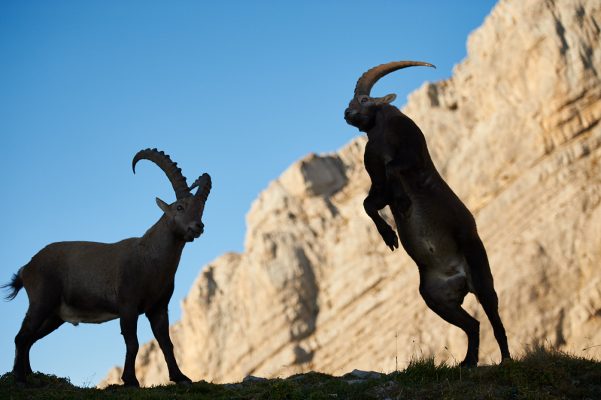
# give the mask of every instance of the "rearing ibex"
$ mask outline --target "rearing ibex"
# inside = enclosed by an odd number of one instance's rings
[[[393,250],[398,247],[397,235],[378,213],[388,205],[392,212],[403,247],[419,268],[420,280],[419,290],[428,307],[448,322],[461,328],[468,336],[467,354],[461,364],[467,366],[477,366],[479,343],[479,323],[460,306],[468,292],[474,293],[481,304],[492,325],[503,359],[510,358],[505,330],[498,312],[498,301],[485,249],[478,235],[474,218],[470,212],[437,172],[429,154],[424,135],[414,122],[391,104],[397,95],[390,94],[380,98],[370,96],[371,89],[378,79],[398,69],[413,66],[434,66],[426,62],[400,61],[380,65],[369,70],[360,77],[356,85],[354,96],[345,112],[345,120],[351,125],[366,133],[368,138],[364,156],[365,167],[371,179],[372,185],[364,202],[365,211],[371,217],[384,241]]]
[[[13,276],[12,282],[4,286],[13,289],[6,299],[14,299],[21,288],[25,287],[29,300],[29,307],[20,330],[15,338],[16,352],[13,372],[17,382],[25,382],[26,376],[32,372],[29,359],[30,349],[35,342],[52,332],[64,323],[99,323],[118,318],[126,346],[126,356],[122,379],[126,386],[140,386],[135,374],[134,362],[138,351],[137,326],[138,316],[144,313],[149,320],[154,335],[164,355],[171,380],[180,383],[192,382],[178,369],[169,335],[168,305],[174,289],[174,278],[184,245],[203,234],[202,214],[211,188],[211,180],[209,174],[203,174],[189,188],[179,168],[167,155],[154,149],[146,149],[137,153],[131,162],[135,174],[135,164],[142,159],[151,160],[163,170],[172,184],[177,200],[169,206],[157,197],[156,201],[164,214],[141,238],[131,238],[110,244],[91,242],[59,242],[50,244],[39,252]],[[198,186],[196,194],[192,195],[191,190]]]

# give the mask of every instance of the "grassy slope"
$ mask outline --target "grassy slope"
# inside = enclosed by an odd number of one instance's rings
[[[539,348],[530,351],[519,360],[496,366],[487,366],[469,370],[443,365],[436,366],[432,360],[421,360],[413,362],[406,370],[382,376],[380,378],[350,382],[354,378],[334,377],[317,373],[309,373],[286,378],[236,384],[219,385],[201,382],[188,386],[166,386],[144,389],[126,389],[115,386],[102,390],[75,387],[66,379],[37,373],[29,379],[28,386],[23,388],[16,385],[10,372],[0,377],[0,399],[208,399],[435,399],[601,399],[601,362],[574,357],[558,351]]]

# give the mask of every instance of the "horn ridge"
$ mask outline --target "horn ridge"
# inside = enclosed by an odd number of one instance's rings
[[[191,195],[187,184],[185,176],[183,176],[181,168],[177,167],[177,163],[171,160],[170,156],[156,148],[149,148],[147,149],[141,150],[136,154],[132,160],[132,169],[135,175],[135,169],[137,162],[143,159],[151,161],[161,168],[171,183],[178,200],[185,197],[189,197]]]
[[[426,62],[418,61],[398,61],[394,62],[391,62],[379,65],[368,70],[358,79],[354,92],[355,96],[361,95],[365,95],[369,96],[372,88],[379,79],[388,74],[399,69],[414,66],[427,66],[436,68],[434,65]]]

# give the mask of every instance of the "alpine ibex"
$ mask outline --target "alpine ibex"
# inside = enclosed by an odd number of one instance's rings
[[[365,148],[364,163],[372,184],[364,204],[365,211],[371,218],[387,246],[392,250],[398,247],[397,235],[379,214],[379,210],[389,205],[395,221],[399,238],[405,250],[418,266],[420,278],[419,290],[428,307],[449,323],[459,327],[467,334],[468,342],[467,354],[461,364],[465,366],[476,366],[478,361],[479,343],[479,322],[467,313],[461,306],[468,291],[475,294],[492,325],[503,359],[510,358],[505,330],[498,312],[498,301],[486,252],[477,232],[474,217],[438,173],[429,154],[424,135],[415,123],[391,104],[397,95],[391,94],[381,97],[371,97],[370,93],[373,86],[380,78],[396,70],[412,66],[434,66],[426,62],[400,61],[380,65],[369,70],[361,76],[356,84],[354,96],[345,112],[345,121],[368,135],[368,141]]]
[[[169,205],[157,197],[157,204],[164,214],[142,237],[126,239],[112,244],[92,242],[59,242],[50,244],[33,256],[31,260],[14,275],[11,282],[3,287],[13,289],[6,299],[13,300],[21,288],[25,287],[29,300],[29,306],[21,328],[15,338],[16,352],[13,372],[17,381],[23,383],[31,372],[29,353],[33,344],[65,323],[100,323],[119,318],[121,330],[126,346],[126,354],[122,380],[126,386],[140,386],[135,374],[134,362],[138,351],[137,326],[138,316],[144,313],[149,321],[154,335],[164,355],[168,368],[170,380],[179,383],[191,382],[177,366],[169,333],[168,305],[174,289],[174,278],[184,245],[203,234],[202,214],[211,188],[211,178],[206,173],[201,176],[189,188],[181,171],[168,155],[155,149],[146,149],[137,153],[131,163],[135,174],[136,163],[143,158],[152,161],[164,171],[173,186],[177,200]],[[194,196],[191,192],[195,187],[199,187]]]

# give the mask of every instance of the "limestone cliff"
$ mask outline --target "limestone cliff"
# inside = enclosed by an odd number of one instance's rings
[[[490,260],[500,301],[500,310],[514,355],[533,342],[545,342],[576,353],[601,358],[601,92],[601,2],[597,0],[503,0],[468,40],[468,58],[457,66],[451,79],[424,86],[412,94],[404,111],[423,129],[438,171],[475,214]],[[464,334],[429,311],[418,294],[418,270],[403,250],[389,252],[361,207],[370,183],[361,163],[365,139],[359,138],[332,155],[310,155],[290,167],[261,194],[248,212],[245,251],[241,254],[225,254],[204,268],[183,303],[183,317],[171,329],[181,369],[192,378],[218,382],[238,381],[247,375],[284,376],[310,369],[337,375],[355,369],[389,372],[405,365],[412,357],[433,354],[439,359],[461,360],[467,343]],[[136,363],[143,386],[167,381],[166,365],[155,341],[143,346]],[[464,305],[481,321],[481,363],[497,362],[500,357],[489,323],[471,294]]]

